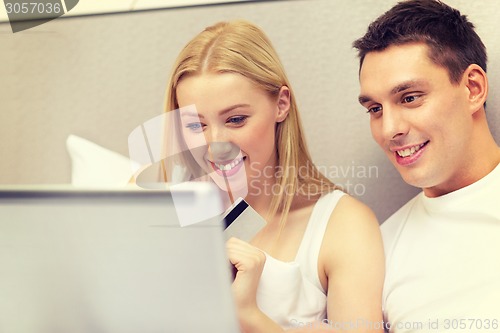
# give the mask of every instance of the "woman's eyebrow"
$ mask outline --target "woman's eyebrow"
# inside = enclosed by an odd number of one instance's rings
[[[228,107],[227,107],[220,111],[218,112],[219,116],[223,115],[232,111],[235,109],[243,107],[250,107],[250,104],[241,103],[239,104],[232,105]],[[204,118],[204,116],[198,112],[196,111],[188,110],[184,110],[186,111],[181,111],[181,117],[185,117],[189,116],[201,118]]]
[[[219,115],[223,115],[235,109],[243,107],[250,107],[250,104],[240,103],[241,104],[236,104],[228,107],[219,112]]]
[[[190,117],[204,118],[204,116],[195,111],[181,111],[180,115],[182,116],[180,117],[187,117],[192,116]]]

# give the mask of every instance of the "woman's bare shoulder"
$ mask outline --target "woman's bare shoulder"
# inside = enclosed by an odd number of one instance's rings
[[[322,245],[322,254],[326,266],[337,266],[341,263],[344,264],[351,259],[361,254],[378,253],[383,254],[382,240],[378,221],[373,211],[365,204],[359,200],[349,195],[343,195],[331,215]]]
[[[378,229],[379,226],[377,218],[371,208],[361,201],[345,193],[339,200],[330,217],[329,224],[330,225],[336,228],[356,229],[360,228],[364,229],[366,228],[371,229],[375,227]]]

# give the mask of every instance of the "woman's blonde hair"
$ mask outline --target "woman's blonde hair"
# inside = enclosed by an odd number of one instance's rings
[[[237,73],[249,79],[271,95],[277,97],[281,87],[286,86],[290,89],[290,95],[291,103],[288,115],[285,120],[276,124],[275,140],[277,160],[276,182],[281,190],[273,197],[267,217],[272,217],[279,212],[281,214],[280,223],[284,225],[293,200],[296,194],[316,197],[337,188],[330,180],[320,173],[312,161],[305,142],[303,131],[294,94],[279,58],[270,41],[261,29],[249,22],[242,20],[227,22],[220,22],[208,27],[187,44],[179,55],[175,63],[168,87],[166,99],[166,112],[180,108],[176,96],[176,89],[183,76],[207,72],[214,73]]]

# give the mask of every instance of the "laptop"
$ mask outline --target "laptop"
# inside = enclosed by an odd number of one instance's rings
[[[78,190],[66,188],[0,188],[0,332],[19,333],[95,333],[224,332],[231,333],[240,332],[232,296],[230,266],[225,253],[225,243],[220,217],[182,227],[174,206],[215,215],[222,205],[210,184],[192,183],[175,190],[143,190],[137,189],[115,190]]]

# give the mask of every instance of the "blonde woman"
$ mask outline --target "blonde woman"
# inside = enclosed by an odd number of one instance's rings
[[[196,112],[180,112],[179,133],[188,138],[186,145],[189,149],[195,141],[206,142],[205,149],[193,149],[191,163],[196,162],[225,191],[229,190],[224,184],[231,182],[236,187],[243,182],[248,192],[245,199],[268,223],[249,243],[233,238],[227,242],[228,257],[238,270],[232,286],[242,331],[273,333],[292,328],[307,329],[323,327],[352,332],[370,331],[382,333],[381,294],[383,278],[383,252],[378,224],[372,211],[360,202],[341,191],[314,166],[306,147],[294,94],[277,54],[265,34],[256,26],[246,21],[220,22],[207,28],[188,43],[177,58],[167,92],[166,110],[192,110],[194,105]]]

